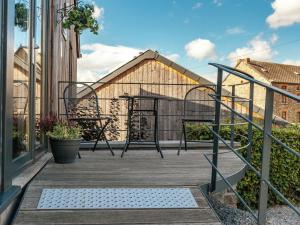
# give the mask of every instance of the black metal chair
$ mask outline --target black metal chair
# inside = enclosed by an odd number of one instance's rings
[[[66,113],[67,119],[69,123],[75,123],[79,125],[83,130],[82,134],[82,138],[86,141],[90,141],[95,140],[95,143],[92,149],[94,152],[101,137],[104,139],[110,152],[114,157],[114,153],[107,139],[105,132],[107,127],[113,118],[105,116],[101,116],[99,106],[97,93],[90,85],[82,83],[79,85],[82,85],[86,95],[80,98],[77,97],[78,87],[78,83],[69,83],[65,89],[64,88],[63,96]]]
[[[181,121],[182,125],[182,130],[180,138],[180,145],[177,153],[179,156],[182,146],[182,140],[184,137],[184,143],[185,151],[187,151],[187,142],[186,123],[211,123],[214,121],[215,109],[215,101],[208,95],[216,93],[215,89],[215,85],[197,85],[189,90],[186,94],[184,98],[184,103],[183,116]]]

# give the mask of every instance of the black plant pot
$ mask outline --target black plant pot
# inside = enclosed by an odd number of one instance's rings
[[[50,138],[50,140],[51,150],[54,157],[54,161],[57,163],[70,163],[74,162],[78,154],[79,149],[80,145],[80,139],[68,140],[61,140]]]

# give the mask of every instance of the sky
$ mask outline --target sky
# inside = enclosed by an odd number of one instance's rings
[[[215,82],[216,78],[216,69],[208,65],[209,62],[215,62],[227,65],[234,66],[239,58],[249,58],[264,61],[300,65],[300,0],[92,0],[84,0],[95,5],[95,16],[101,26],[98,36],[86,31],[80,36],[82,57],[78,61],[78,81],[95,81],[132,59],[140,53],[148,49],[154,50],[188,69],[209,80]]]

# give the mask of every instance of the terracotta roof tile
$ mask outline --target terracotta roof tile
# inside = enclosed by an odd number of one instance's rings
[[[300,66],[290,65],[281,64],[268,62],[264,62],[252,60],[246,60],[246,63],[261,74],[267,79],[271,82],[286,83],[296,83],[300,84]]]

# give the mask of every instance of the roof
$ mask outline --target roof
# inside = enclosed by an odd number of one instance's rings
[[[151,50],[149,49],[133,59],[102,78],[91,85],[94,89],[97,89],[106,83],[110,82],[112,80],[120,75],[124,72],[140,63],[141,62],[145,60],[148,60],[153,59],[158,61],[168,66],[194,80],[202,84],[213,84],[213,83],[202,77],[194,73],[174,62],[161,55],[156,51]],[[89,93],[84,89],[78,93],[79,97],[84,96]]]
[[[292,65],[281,64],[269,62],[265,62],[252,60],[248,58],[240,60],[239,59],[238,66],[240,62],[244,62],[253,69],[263,76],[263,77],[271,82],[278,83],[291,83],[300,84],[300,66]]]

